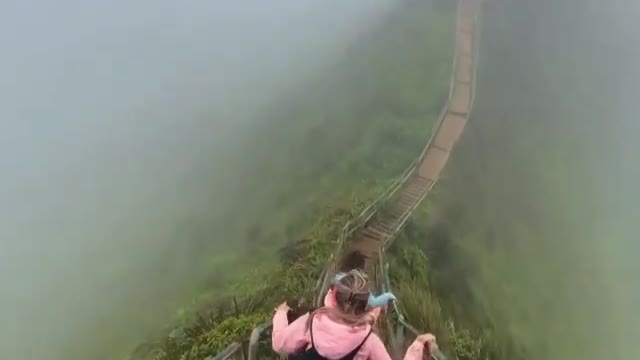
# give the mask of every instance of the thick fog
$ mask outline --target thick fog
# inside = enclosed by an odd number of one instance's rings
[[[6,1],[0,3],[0,279],[0,350],[6,359],[108,359],[123,356],[150,331],[157,330],[181,301],[188,301],[189,287],[198,275],[190,266],[188,257],[173,254],[184,248],[190,221],[225,211],[209,195],[229,190],[216,182],[227,171],[225,157],[260,118],[260,110],[281,93],[333,62],[360,33],[367,30],[389,7],[386,0],[344,2],[335,0],[233,1]],[[227,240],[208,235],[222,250]]]
[[[640,6],[634,1],[522,0],[485,0],[484,7],[476,104],[460,146],[453,157],[434,206],[437,218],[434,222],[465,254],[454,267],[458,281],[469,285],[469,292],[462,291],[452,298],[463,317],[483,318],[494,324],[497,338],[514,340],[515,352],[530,358],[559,359],[636,359],[640,354],[638,339],[640,335],[640,274],[638,230],[640,192],[639,129],[638,117],[640,46],[638,39]],[[470,294],[481,304],[471,308]]]

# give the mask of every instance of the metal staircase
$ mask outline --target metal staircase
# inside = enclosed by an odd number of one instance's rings
[[[479,0],[459,0],[456,22],[456,42],[451,81],[448,99],[433,127],[432,134],[422,151],[400,176],[375,200],[358,216],[345,225],[337,243],[337,248],[323,274],[322,286],[319,294],[326,292],[329,280],[333,277],[336,271],[342,270],[340,260],[345,253],[356,251],[366,257],[365,268],[371,279],[375,277],[374,269],[380,249],[384,250],[388,248],[416,209],[438,180],[453,148],[462,133],[472,107],[475,95],[475,87],[477,48]],[[323,298],[320,294],[317,299],[317,306]]]

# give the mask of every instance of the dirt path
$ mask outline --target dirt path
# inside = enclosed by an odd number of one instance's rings
[[[346,254],[360,253],[364,258],[364,264],[360,264],[373,280],[375,275],[374,269],[379,249],[390,244],[397,229],[401,228],[412,212],[425,197],[437,180],[449,157],[450,153],[464,130],[473,102],[473,93],[475,85],[475,64],[476,0],[460,0],[456,24],[456,48],[454,58],[454,67],[452,76],[450,100],[443,112],[435,129],[434,134],[426,146],[422,156],[411,175],[392,198],[389,212],[377,217],[361,230],[355,233],[354,239],[347,248]],[[353,266],[353,262],[343,258],[338,267],[342,271]]]

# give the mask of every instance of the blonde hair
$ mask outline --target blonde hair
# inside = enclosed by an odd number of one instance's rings
[[[317,315],[326,315],[332,320],[339,323],[354,326],[360,326],[373,325],[375,319],[368,311],[368,301],[370,293],[368,278],[366,274],[360,270],[355,269],[348,272],[335,283],[333,285],[333,289],[335,293],[337,306],[335,308],[331,307],[322,307],[314,311],[309,318],[309,326],[311,325],[310,321]]]

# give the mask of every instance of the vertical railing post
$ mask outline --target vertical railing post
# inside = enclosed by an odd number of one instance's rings
[[[273,324],[269,321],[259,325],[253,329],[250,338],[248,348],[248,360],[257,360],[260,341],[260,337],[265,330],[269,329]]]

